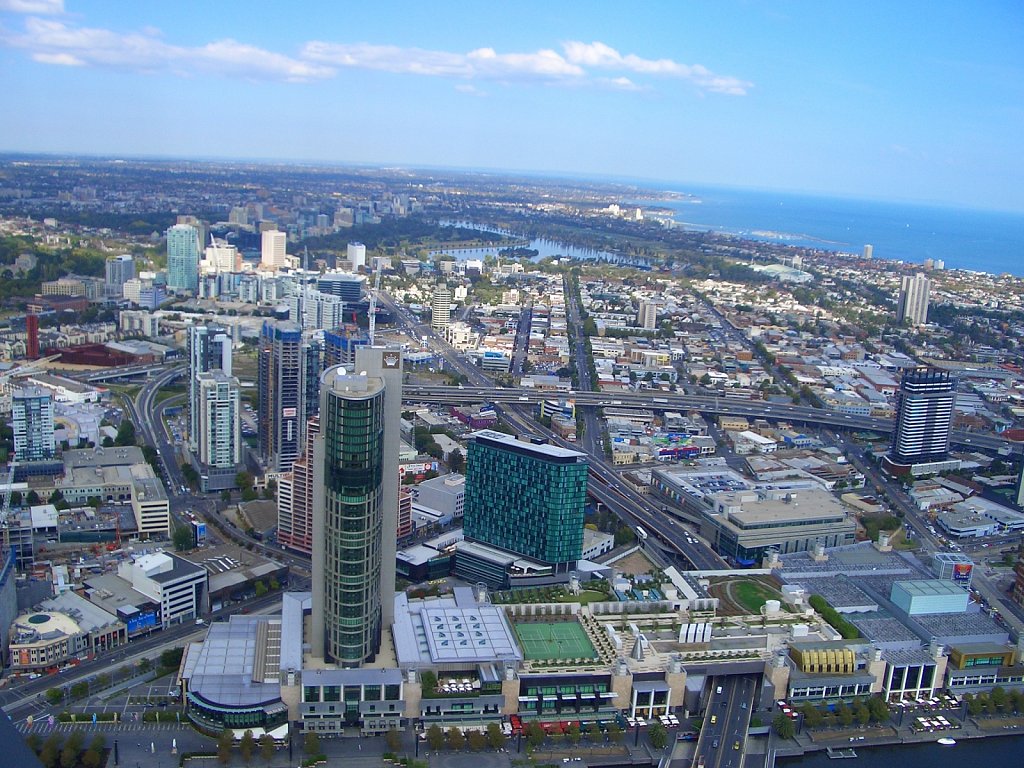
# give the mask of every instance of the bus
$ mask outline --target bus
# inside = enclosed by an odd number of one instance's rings
[[[635,530],[638,538],[642,541],[646,541],[648,539],[648,535],[646,531],[642,527],[638,525]]]

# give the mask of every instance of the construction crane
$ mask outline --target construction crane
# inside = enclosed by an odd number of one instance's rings
[[[12,409],[12,398],[15,378],[27,374],[40,367],[59,358],[61,354],[56,354],[48,357],[42,358],[27,362],[17,367],[12,368],[0,373],[0,413],[10,413]]]
[[[380,286],[382,270],[378,264],[375,275],[373,288],[371,288],[368,311],[368,330],[369,346],[374,346],[375,338],[376,305]]]
[[[13,456],[9,463],[8,474],[4,491],[3,498],[2,508],[0,508],[0,553],[6,552],[10,545],[10,538],[8,521],[16,463]]]

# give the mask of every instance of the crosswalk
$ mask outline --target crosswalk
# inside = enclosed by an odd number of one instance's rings
[[[140,732],[186,731],[193,732],[192,728],[185,723],[122,723],[100,722],[94,724],[90,721],[82,721],[75,723],[56,722],[51,727],[46,719],[34,721],[31,726],[23,721],[16,724],[16,729],[24,735],[31,733],[47,734],[52,733],[70,733],[77,730],[93,732],[98,731],[131,733]]]

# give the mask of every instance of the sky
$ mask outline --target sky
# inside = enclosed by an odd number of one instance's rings
[[[821,2],[817,0],[754,0],[621,2],[552,0],[303,2],[0,0],[0,74],[5,105],[0,123],[0,151],[198,158],[268,159],[417,167],[511,170],[570,176],[648,180],[671,190],[709,184],[1024,212],[1024,4],[1018,0]]]

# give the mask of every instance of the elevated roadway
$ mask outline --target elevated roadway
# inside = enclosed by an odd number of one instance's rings
[[[590,406],[641,409],[690,411],[695,410],[705,413],[761,418],[849,430],[891,433],[894,427],[893,420],[843,414],[811,407],[710,396],[636,392],[611,394],[578,390],[570,392],[541,391],[528,388],[508,388],[472,386],[456,387],[405,385],[403,396],[406,400],[430,403],[478,402],[531,406],[542,400],[571,394],[578,406]],[[1000,452],[1004,455],[1022,455],[1024,445],[1011,442],[997,436],[957,430],[951,433],[951,440],[956,444],[975,449]]]

